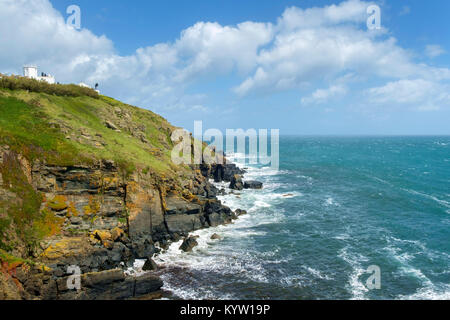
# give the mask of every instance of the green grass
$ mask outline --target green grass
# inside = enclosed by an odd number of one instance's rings
[[[78,155],[77,148],[66,139],[58,129],[50,127],[48,123],[49,117],[41,110],[15,98],[0,96],[0,143],[4,145],[8,145],[15,151],[24,155],[30,160],[38,158],[43,158],[50,162],[65,164],[69,164],[73,163],[73,157]]]
[[[14,230],[28,252],[32,252],[37,245],[39,241],[50,234],[47,230],[55,230],[53,224],[55,221],[52,216],[39,210],[42,202],[42,195],[34,189],[32,185],[28,182],[15,153],[4,154],[3,161],[0,165],[0,171],[3,181],[3,187],[16,195],[18,201],[12,201],[2,208],[6,210],[9,221],[8,227]],[[10,245],[6,239],[2,237],[0,240],[0,248],[8,248]]]
[[[153,173],[176,176],[177,169],[172,165],[170,159],[172,144],[170,137],[173,127],[163,118],[153,112],[128,105],[108,97],[102,96],[98,99],[87,96],[73,97],[61,96],[17,90],[0,89],[0,143],[11,145],[19,152],[31,158],[44,158],[50,163],[61,165],[69,165],[88,162],[98,159],[111,159],[120,164],[128,174],[138,168],[149,168]],[[106,127],[105,120],[109,120],[117,106],[131,115],[130,124],[145,126],[145,138],[149,141],[149,145],[132,136],[132,132],[124,130],[117,132]],[[49,123],[63,124],[70,127],[70,133],[80,137],[80,129],[93,137],[100,135],[106,146],[98,148],[87,143],[82,143],[67,139],[60,129],[51,127]]]

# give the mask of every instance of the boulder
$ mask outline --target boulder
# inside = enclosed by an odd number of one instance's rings
[[[216,227],[223,224],[227,224],[232,222],[232,216],[231,214],[229,215],[223,212],[213,212],[207,217],[210,227]]]
[[[151,293],[156,291],[160,289],[163,285],[163,281],[158,277],[154,275],[150,274],[146,274],[144,275],[136,278],[135,281],[135,296],[138,296]]]
[[[222,238],[216,233],[214,233],[211,237],[210,239],[213,240],[218,240]]]
[[[193,248],[198,245],[198,243],[195,238],[196,237],[189,237],[185,239],[182,244],[179,248],[181,250],[185,252],[189,252],[192,251]]]
[[[158,269],[158,265],[154,262],[152,258],[148,258],[144,264],[144,267],[143,265],[142,270],[147,271],[156,271]]]
[[[263,183],[258,181],[245,181],[244,186],[245,189],[262,189],[263,187]]]
[[[113,123],[110,121],[106,120],[105,123],[105,125],[106,127],[115,131],[120,131],[118,127]]]
[[[156,249],[151,239],[149,239],[144,237],[142,238],[137,238],[132,242],[131,246],[134,257],[138,259],[144,259],[148,257],[153,255],[156,251]]]
[[[235,174],[231,179],[231,181],[229,187],[230,189],[239,190],[243,190],[244,188],[244,187],[241,176],[237,174]]]
[[[245,210],[240,209],[236,209],[234,213],[235,213],[236,216],[239,216],[247,214],[247,211]]]
[[[116,241],[122,237],[123,234],[124,236],[124,231],[121,229],[117,227],[113,229],[112,228],[111,233],[112,241]]]
[[[110,232],[105,230],[95,230],[93,233],[94,237],[99,240],[103,242],[103,243],[107,241],[111,241],[112,240],[112,236]]]

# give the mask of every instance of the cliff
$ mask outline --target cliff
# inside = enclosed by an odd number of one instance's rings
[[[123,275],[123,270],[137,259],[150,258],[169,243],[187,236],[190,231],[231,222],[242,211],[233,212],[216,198],[217,190],[208,180],[228,180],[236,173],[243,173],[233,165],[176,166],[170,161],[172,147],[171,134],[175,128],[164,119],[150,111],[128,105],[107,97],[61,85],[40,87],[39,83],[2,77],[0,81],[0,260],[2,267],[0,273],[0,299],[123,299],[136,297],[156,291],[163,285],[160,279],[150,273],[138,278]],[[82,273],[80,290],[71,290],[66,286],[69,275],[68,266],[78,266]]]

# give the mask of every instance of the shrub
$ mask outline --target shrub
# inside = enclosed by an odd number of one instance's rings
[[[90,88],[84,87],[79,86],[74,84],[50,84],[44,81],[40,81],[35,79],[17,76],[6,76],[0,74],[0,88],[12,90],[27,90],[33,92],[52,94],[59,96],[69,96],[73,97],[88,96],[94,98],[99,98],[99,94],[94,90]]]

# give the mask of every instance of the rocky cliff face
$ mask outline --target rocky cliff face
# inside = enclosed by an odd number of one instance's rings
[[[217,190],[208,180],[230,181],[233,176],[243,172],[231,164],[190,166],[176,165],[170,160],[174,144],[171,137],[175,127],[155,113],[126,104],[109,97],[76,92],[68,95],[74,87],[61,85],[40,90],[31,90],[26,79],[13,80],[29,90],[0,88],[0,299],[118,299],[131,298],[157,290],[163,285],[154,272],[138,278],[124,275],[123,271],[137,259],[147,259],[165,248],[169,242],[182,239],[195,230],[231,222],[241,211],[233,212],[216,199]],[[75,266],[81,273],[81,289],[77,291],[66,287]]]
[[[58,220],[60,231],[41,241],[31,254],[35,264],[31,267],[23,262],[6,270],[0,279],[0,298],[77,299],[107,298],[111,299],[136,297],[136,293],[147,294],[160,288],[163,284],[157,277],[149,275],[143,278],[125,277],[121,269],[131,266],[134,260],[149,258],[170,242],[179,240],[195,230],[231,222],[238,216],[216,198],[217,190],[207,179],[212,177],[218,182],[240,170],[231,164],[193,167],[189,175],[181,179],[165,179],[150,172],[137,171],[127,175],[112,160],[103,160],[88,165],[66,166],[53,166],[37,160],[31,163],[4,145],[0,149],[0,163],[5,167],[4,159],[12,159],[27,179],[21,183],[29,184],[41,196],[40,211],[51,213]],[[69,275],[68,266],[78,266],[83,274],[81,291],[68,290],[65,284]],[[0,173],[0,194],[3,201],[20,201],[9,186],[5,186]],[[17,250],[16,254],[26,255],[24,250]]]

